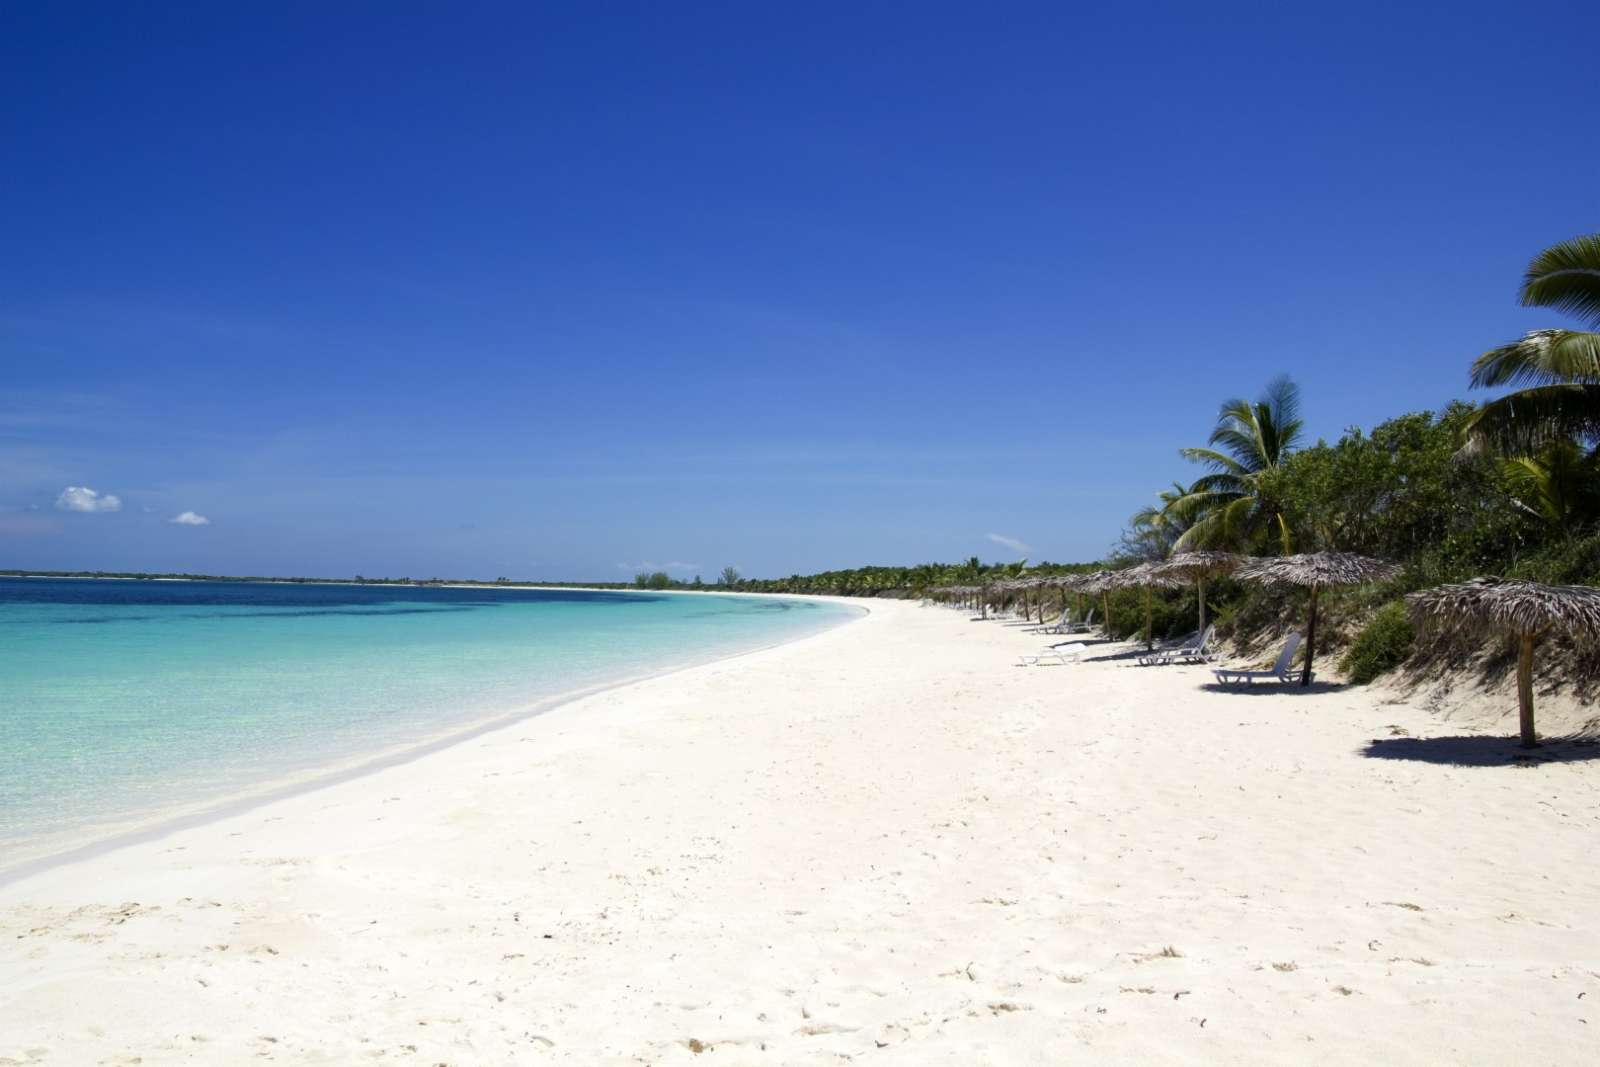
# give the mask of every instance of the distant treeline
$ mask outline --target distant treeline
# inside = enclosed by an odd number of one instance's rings
[[[227,582],[256,582],[409,586],[529,586],[575,588],[726,591],[878,597],[917,596],[936,585],[1010,578],[1024,573],[1025,564],[983,564],[975,557],[958,564],[928,564],[912,567],[873,566],[772,579],[743,578],[734,568],[727,568],[710,584],[697,575],[691,580],[674,579],[662,571],[642,572],[627,582],[583,581],[556,581],[502,577],[496,579],[384,577],[337,577],[218,575],[186,572],[58,571],[0,569],[0,577],[77,578]],[[1072,572],[1095,568],[1098,564],[1060,565],[1046,563],[1025,569],[1029,575]]]

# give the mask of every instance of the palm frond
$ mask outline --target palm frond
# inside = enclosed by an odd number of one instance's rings
[[[1504,460],[1502,466],[1515,506],[1563,531],[1568,530],[1587,508],[1593,497],[1595,484],[1595,461],[1571,440],[1560,440],[1545,448],[1536,456],[1524,456]]]
[[[1184,448],[1179,450],[1181,456],[1188,460],[1209,466],[1220,473],[1237,477],[1243,477],[1252,471],[1234,459],[1212,448]]]
[[[1525,276],[1521,297],[1523,305],[1549,307],[1561,310],[1600,328],[1600,233],[1578,237],[1557,244],[1545,250],[1531,263]]]
[[[1202,476],[1194,481],[1186,497],[1201,495],[1212,497],[1220,497],[1229,499],[1247,492],[1251,483],[1250,476],[1239,476],[1229,473],[1215,473]]]
[[[1475,360],[1471,369],[1471,385],[1476,388],[1503,385],[1549,385],[1576,382],[1600,382],[1600,333],[1550,329],[1530,331],[1523,338],[1484,353]]]
[[[1296,446],[1303,427],[1303,420],[1299,417],[1300,401],[1299,388],[1286,374],[1270,381],[1263,393],[1264,417],[1260,417],[1265,459],[1269,460],[1269,465],[1275,465],[1282,456]]]
[[[1248,423],[1219,425],[1210,436],[1210,444],[1219,445],[1234,457],[1236,465],[1243,471],[1253,471],[1261,469],[1263,452],[1256,421],[1252,418]]]
[[[1467,441],[1465,449],[1470,455],[1488,448],[1498,448],[1509,453],[1530,453],[1556,441],[1575,438],[1589,440],[1600,438],[1600,384],[1559,384],[1526,389],[1486,403],[1470,416],[1465,426]]]
[[[1178,538],[1174,545],[1174,552],[1180,552],[1201,549],[1210,549],[1223,548],[1229,543],[1226,537],[1224,517],[1221,510],[1217,509],[1202,515]]]

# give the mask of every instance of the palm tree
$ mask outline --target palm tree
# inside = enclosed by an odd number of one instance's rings
[[[1254,404],[1238,397],[1223,404],[1207,447],[1181,449],[1183,457],[1211,468],[1181,496],[1166,506],[1174,522],[1187,526],[1174,545],[1177,550],[1208,548],[1255,547],[1274,538],[1285,555],[1293,551],[1293,537],[1281,508],[1267,494],[1264,483],[1295,448],[1304,426],[1299,416],[1299,388],[1285,375],[1271,381]]]
[[[1467,425],[1468,448],[1498,447],[1510,452],[1529,453],[1552,441],[1565,438],[1600,439],[1600,333],[1562,329],[1541,329],[1481,355],[1471,366],[1471,384],[1476,389],[1512,384],[1525,387],[1482,406]],[[1561,310],[1600,330],[1600,233],[1571,239],[1546,249],[1528,266],[1521,292],[1521,304]]]
[[[911,590],[919,595],[926,595],[928,590],[944,582],[945,569],[938,564],[928,563],[912,569],[907,576]]]
[[[1596,461],[1569,438],[1546,446],[1537,456],[1508,458],[1502,461],[1514,502],[1518,509],[1543,521],[1564,539],[1571,538],[1575,528],[1595,515],[1597,499]]]
[[[1169,555],[1177,541],[1190,525],[1189,519],[1176,504],[1192,491],[1175,480],[1170,488],[1158,492],[1159,505],[1152,505],[1142,508],[1129,518],[1129,529],[1123,540],[1125,551],[1140,559],[1164,559]]]

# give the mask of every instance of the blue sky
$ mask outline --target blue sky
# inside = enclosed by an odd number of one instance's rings
[[[0,566],[342,575],[349,573],[615,579],[646,563],[710,576],[729,563],[755,575],[1016,553],[989,535],[1022,542],[1033,560],[1097,558],[1156,489],[1192,474],[1175,449],[1204,441],[1219,403],[1288,371],[1302,384],[1313,437],[1464,397],[1472,357],[1553,317],[1515,304],[1521,269],[1546,244],[1600,228],[1593,5],[888,5],[113,5],[40,3],[0,11]]]

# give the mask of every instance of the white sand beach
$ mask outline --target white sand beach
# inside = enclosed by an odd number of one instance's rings
[[[38,874],[0,889],[0,1063],[596,1063],[1591,1063],[1600,1057],[1600,764],[1575,761],[1511,767],[1473,741],[1416,741],[1462,730],[1364,689],[1213,691],[1204,667],[1139,668],[1100,644],[1080,664],[1026,669],[1013,664],[1046,640],[949,610],[886,601],[864,619],[800,642],[595,695],[414,761]]]

